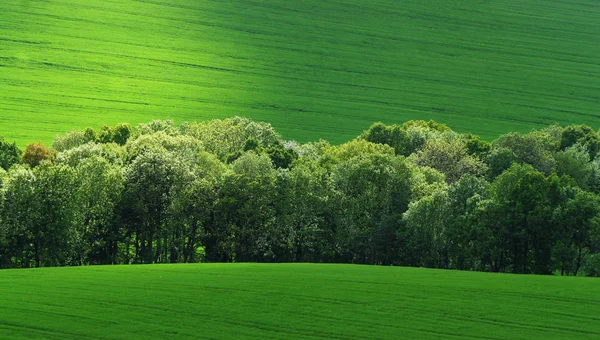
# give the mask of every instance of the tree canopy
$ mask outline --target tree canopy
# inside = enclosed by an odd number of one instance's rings
[[[284,140],[271,125],[239,117],[178,125],[170,121],[154,121],[134,127],[126,123],[70,132],[56,138],[50,149],[39,143],[30,143],[24,151],[0,138],[0,268],[72,265],[221,261],[284,262],[304,261],[398,265],[500,272],[599,276],[600,272],[600,165],[598,157],[599,133],[588,126],[553,126],[525,134],[509,133],[489,143],[472,134],[461,134],[438,122],[412,121],[397,125],[376,123],[355,139],[338,146],[322,140],[303,144]]]

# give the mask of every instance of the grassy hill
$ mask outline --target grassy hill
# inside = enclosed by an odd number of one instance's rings
[[[541,339],[600,338],[600,286],[597,279],[574,277],[547,277],[433,270],[409,268],[343,265],[283,264],[201,264],[197,265],[150,265],[58,268],[0,271],[0,289],[3,305],[0,309],[0,333],[3,339],[19,338],[76,339],[151,339],[155,338],[256,339],[298,338],[315,339],[471,338],[502,339],[510,338]]]
[[[0,0],[0,134],[21,144],[38,139],[48,142],[57,134],[70,130],[125,121],[135,123],[169,117],[177,122],[240,115],[270,122],[288,139],[313,140],[321,137],[337,143],[350,139],[376,121],[394,123],[412,119],[432,119],[449,124],[458,131],[476,132],[489,139],[513,130],[525,131],[551,123],[583,123],[599,128],[600,76],[600,4],[597,0],[539,1],[406,0],[270,1],[146,0],[141,1],[71,0],[49,1]]]

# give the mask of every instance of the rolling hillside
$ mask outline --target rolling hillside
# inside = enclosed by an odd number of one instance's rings
[[[351,139],[375,121],[395,123],[411,119],[432,119],[449,124],[456,130],[478,133],[489,140],[512,130],[525,131],[551,123],[583,123],[600,128],[600,3],[595,0],[510,1],[434,0],[376,0],[304,1],[270,0],[227,1],[165,0],[118,1],[112,0],[60,1],[4,0],[0,4],[0,134],[21,144],[40,139],[49,143],[55,135],[69,130],[127,121],[134,124],[160,118],[179,122],[240,115],[270,122],[288,139],[303,141],[324,138],[336,143]]]
[[[600,337],[600,319],[596,312],[600,306],[600,286],[595,278],[530,276],[448,271],[408,268],[343,265],[280,264],[201,264],[197,265],[149,265],[57,268],[0,271],[0,290],[2,294],[2,307],[0,311],[0,333],[3,339],[35,338],[56,339],[151,339],[155,338],[250,339],[393,339],[397,338],[528,339],[579,339]]]

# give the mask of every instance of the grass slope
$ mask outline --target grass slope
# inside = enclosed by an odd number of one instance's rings
[[[258,339],[295,338],[318,339],[468,338],[502,339],[511,338],[534,339],[600,338],[600,287],[598,280],[578,277],[546,277],[370,266],[291,264],[201,264],[197,265],[161,265],[58,268],[0,271],[0,332],[2,338],[109,339],[193,338],[212,339]]]
[[[49,143],[56,134],[69,130],[127,121],[134,124],[165,117],[179,122],[240,115],[270,122],[288,139],[307,141],[322,137],[336,143],[348,140],[377,120],[392,124],[410,119],[432,119],[449,124],[457,130],[475,132],[489,139],[513,130],[523,131],[551,123],[583,123],[599,128],[600,76],[600,3],[596,0],[501,0],[497,1],[447,0],[361,0],[317,1],[262,0],[240,1],[154,0],[123,1],[109,0],[61,0],[55,1],[1,0],[0,11],[0,134],[22,145],[38,138]]]

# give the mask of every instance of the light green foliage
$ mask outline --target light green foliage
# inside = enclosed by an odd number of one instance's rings
[[[184,126],[183,133],[191,136],[201,141],[205,147],[207,151],[217,155],[220,159],[225,160],[228,155],[242,150],[247,138],[243,131],[242,127],[230,119],[219,120],[215,119],[207,122],[199,123],[192,123]]]
[[[167,338],[172,339],[204,338],[215,339],[357,339],[521,338],[535,339],[595,338],[600,332],[600,325],[594,321],[594,311],[599,309],[600,286],[597,280],[582,278],[511,275],[394,267],[309,264],[212,264],[170,265],[94,266],[74,268],[47,268],[32,270],[10,270],[0,272],[0,291],[4,292],[0,318],[4,324],[2,336],[9,339],[53,338],[70,339],[94,338],[141,339]]]
[[[370,154],[377,155],[387,155],[394,156],[394,149],[387,145],[373,143],[358,139],[336,146],[331,146],[325,149],[325,154],[339,162],[347,161],[357,156]]]
[[[489,196],[489,184],[483,179],[471,176],[465,176],[450,186],[436,191],[431,194],[411,203],[408,210],[403,217],[405,225],[398,236],[405,241],[400,254],[402,263],[407,265],[457,269],[475,268],[479,267],[477,251],[474,247],[475,236],[477,232],[474,211],[479,203]]]
[[[108,161],[102,157],[94,156],[83,160],[76,165],[77,185],[78,189],[76,194],[77,203],[74,208],[78,208],[75,225],[77,230],[74,234],[75,254],[75,264],[99,264],[118,263],[117,253],[118,243],[121,239],[118,222],[115,218],[116,206],[120,201],[124,186],[124,179],[123,168]]]
[[[172,220],[171,227],[173,234],[173,241],[176,252],[170,261],[175,262],[181,261],[188,262],[197,262],[205,259],[198,256],[196,250],[200,247],[206,247],[216,236],[210,234],[214,225],[214,206],[218,196],[218,187],[227,168],[216,156],[206,152],[201,152],[196,158],[196,162],[191,164],[184,164],[174,171],[177,173],[173,189],[174,198],[170,210]]]
[[[449,268],[448,245],[449,239],[447,235],[446,227],[450,220],[448,202],[448,194],[446,190],[440,190],[411,204],[409,209],[404,215],[403,219],[406,225],[404,230],[400,232],[400,238],[405,241],[400,250],[403,263],[408,265],[438,268]]]
[[[407,156],[421,150],[430,140],[439,139],[450,140],[456,138],[456,134],[452,131],[439,131],[424,124],[408,124],[404,129],[404,133],[405,135],[404,140],[400,146],[400,150],[399,154]]]
[[[413,158],[417,165],[430,167],[439,171],[445,175],[448,182],[452,183],[458,180],[464,175],[468,174],[478,176],[484,175],[487,169],[486,165],[478,158],[469,154],[464,141],[459,139],[431,139],[415,154]]]
[[[46,1],[30,3],[19,0],[0,1],[2,47],[0,86],[0,132],[23,148],[30,140],[41,140],[48,144],[57,133],[125,121],[135,124],[153,119],[171,119],[178,123],[241,115],[272,123],[285,138],[303,142],[324,138],[335,144],[346,142],[377,121],[396,123],[412,119],[431,119],[448,124],[458,130],[476,132],[488,141],[507,131],[525,132],[554,122],[585,124],[597,128],[599,84],[596,60],[600,52],[596,41],[600,26],[595,0],[553,2],[545,7],[535,0],[507,1],[436,0],[425,3],[420,0],[381,0],[366,4],[363,0],[345,0],[337,2],[273,0],[268,3],[182,0],[175,4],[164,1],[135,1],[124,3],[99,0]]]
[[[172,120],[154,120],[149,123],[142,123],[138,125],[136,129],[139,134],[144,135],[151,134],[159,132],[163,132],[167,135],[175,135],[179,134]]]
[[[428,167],[414,165],[411,161],[408,164],[413,174],[413,178],[411,182],[411,192],[414,201],[433,193],[440,189],[445,189],[447,186],[446,178],[444,174],[435,169]]]
[[[137,138],[129,140],[125,146],[129,158],[132,159],[141,153],[148,149],[159,148],[178,155],[191,161],[195,158],[198,153],[203,150],[203,146],[202,142],[190,136],[183,135],[173,132],[171,135],[164,131],[155,132],[141,135]]]
[[[98,144],[91,142],[87,143],[59,153],[56,158],[56,163],[63,163],[75,168],[80,162],[86,159],[94,157],[101,157],[113,164],[119,165],[123,165],[127,154],[123,148],[113,143],[105,144]]]
[[[561,137],[560,148],[564,150],[576,144],[580,145],[586,149],[589,155],[590,159],[594,159],[598,152],[600,145],[600,138],[597,133],[591,127],[583,125],[574,125],[566,127],[562,132]]]
[[[336,251],[332,245],[334,241],[334,232],[328,222],[328,212],[331,205],[330,201],[333,193],[333,187],[328,170],[320,165],[318,160],[301,160],[291,170],[279,171],[278,175],[277,222],[277,229],[279,236],[281,253],[288,255],[281,261],[295,261],[302,262],[335,259]]]
[[[392,264],[396,255],[396,235],[401,218],[401,214],[406,210],[411,199],[412,170],[403,157],[397,157],[387,154],[374,154],[366,153],[346,160],[333,168],[332,179],[338,201],[334,212],[335,224],[337,228],[336,241],[340,253],[339,257],[342,262],[352,262],[376,264]]]
[[[58,137],[57,150],[40,149],[51,156],[35,167],[13,166],[6,174],[0,197],[0,267],[17,267],[119,263],[218,262],[287,262],[302,261],[402,265],[503,272],[572,275],[590,275],[586,266],[600,250],[600,200],[598,195],[598,162],[577,137],[575,144],[561,149],[565,128],[554,126],[524,135],[512,133],[490,143],[480,141],[479,136],[458,134],[441,123],[410,120],[399,127],[376,124],[351,142],[334,146],[325,141],[303,144],[283,140],[270,125],[238,117],[177,126],[173,122],[157,120],[140,126],[134,131],[127,123],[101,129],[101,138],[78,145],[94,136],[93,130]],[[408,157],[396,154],[396,150],[413,150]]]
[[[269,123],[255,122],[246,118],[236,116],[231,118],[220,120],[212,120],[208,122],[200,123],[193,123],[182,126],[182,132],[201,141],[205,147],[207,151],[217,155],[220,159],[225,160],[229,157],[233,156],[232,161],[240,155],[249,139],[256,142],[256,147],[262,147],[267,148],[276,146],[281,143],[281,138]]]
[[[271,248],[272,242],[270,242],[273,235],[275,213],[276,185],[277,173],[269,157],[264,154],[258,155],[252,151],[245,153],[231,164],[230,170],[225,173],[222,183],[221,196],[217,205],[217,217],[215,233],[222,234],[220,229],[225,228],[227,236],[221,240],[221,244],[216,244],[214,249],[207,248],[207,254],[214,261],[232,260],[239,261],[273,261],[277,260]]]
[[[7,236],[12,240],[8,247],[8,258],[14,257],[13,261],[23,267],[55,266],[71,264],[73,248],[73,235],[72,228],[76,210],[72,207],[76,207],[75,196],[73,190],[75,183],[75,172],[70,168],[63,165],[53,166],[46,161],[32,170],[22,167],[16,167],[11,170],[4,188],[4,216],[3,225]]]
[[[542,130],[530,132],[529,134],[511,133],[503,135],[493,142],[493,149],[505,148],[512,151],[517,162],[528,164],[532,166],[537,170],[543,172],[548,175],[556,170],[556,162],[552,155],[559,150],[560,142],[560,136],[555,135],[553,130]],[[503,159],[505,158],[504,153],[502,153]]]
[[[53,149],[59,152],[65,151],[76,147],[86,143],[87,139],[83,131],[72,131],[62,135],[56,136],[52,145]]]
[[[590,155],[588,150],[578,144],[576,144],[563,151],[557,152],[554,157],[557,163],[556,172],[560,175],[567,175],[574,179],[578,186],[586,190],[590,190],[598,192],[600,189],[600,169],[597,162],[590,162]]]

